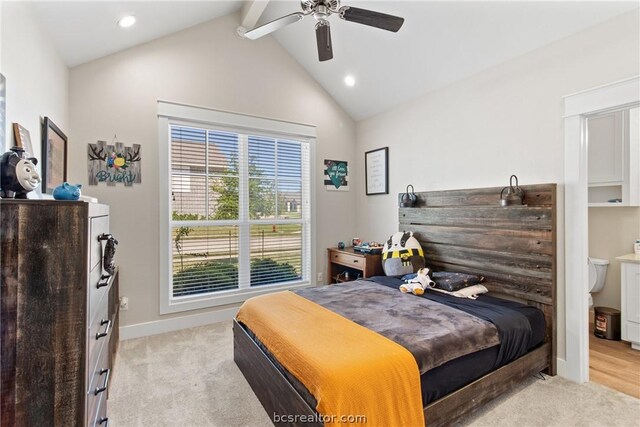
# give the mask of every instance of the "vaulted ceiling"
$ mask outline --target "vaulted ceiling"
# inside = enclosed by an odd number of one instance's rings
[[[396,34],[341,20],[335,16],[330,18],[333,43],[334,60],[318,62],[313,17],[308,17],[271,35],[319,82],[354,119],[362,119],[377,114],[430,91],[435,90],[638,7],[638,1],[617,2],[613,1],[502,1],[383,1],[343,0],[342,4],[375,10],[404,17],[404,27]],[[32,2],[45,31],[49,33],[67,64],[73,66],[239,10],[244,5],[243,1],[202,1],[114,2],[88,1],[52,2]],[[267,4],[258,24],[301,10],[299,1],[272,1]],[[139,20],[134,28],[123,30],[114,25],[118,18],[133,13]],[[344,80],[345,75],[352,75],[356,82],[354,87],[345,87]]]

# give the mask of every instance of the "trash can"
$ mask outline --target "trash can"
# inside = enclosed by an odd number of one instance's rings
[[[608,307],[594,307],[595,315],[595,320],[594,335],[599,338],[618,341],[621,337],[621,313],[619,310]]]

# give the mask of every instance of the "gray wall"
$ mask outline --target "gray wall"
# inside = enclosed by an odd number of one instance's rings
[[[621,303],[621,269],[620,262],[614,259],[622,255],[633,253],[633,244],[635,240],[640,238],[640,208],[626,207],[591,207],[589,211],[589,256],[608,260],[610,263],[607,270],[605,286],[601,292],[593,294],[594,306],[605,306],[620,309]]]
[[[120,242],[117,255],[121,270],[121,295],[129,296],[129,310],[120,314],[123,326],[173,317],[159,315],[159,209],[157,201],[159,193],[157,99],[317,125],[316,174],[317,238],[315,242],[318,271],[325,271],[326,248],[351,237],[355,226],[355,189],[359,181],[351,170],[352,190],[348,192],[327,192],[322,185],[322,165],[325,158],[347,160],[352,166],[355,159],[355,124],[335,102],[272,37],[253,41],[240,39],[235,32],[240,16],[233,14],[74,68],[70,75],[70,104],[71,126],[70,148],[71,182],[87,184],[86,145],[99,139],[111,141],[115,133],[127,145],[138,143],[142,145],[143,183],[129,188],[97,186],[83,188],[83,193],[94,196],[111,206],[113,232]],[[181,314],[196,314],[200,310]]]
[[[41,160],[41,118],[48,115],[64,133],[69,132],[68,90],[69,71],[48,36],[42,32],[28,2],[2,2],[2,11],[0,21],[0,59],[2,64],[0,71],[6,78],[6,125],[5,134],[7,147],[0,147],[0,154],[13,145],[12,123],[17,122],[29,130],[35,157]]]
[[[559,358],[565,355],[564,276],[563,165],[564,161],[563,104],[562,96],[640,74],[640,47],[639,14],[636,10],[489,69],[474,76],[418,98],[392,110],[358,123],[357,176],[364,175],[364,152],[384,146],[390,146],[390,194],[386,196],[366,196],[363,190],[359,191],[357,233],[360,238],[383,240],[397,229],[397,196],[410,182],[418,191],[507,185],[510,174],[517,174],[522,184],[553,182],[559,183],[558,278],[558,326]]]

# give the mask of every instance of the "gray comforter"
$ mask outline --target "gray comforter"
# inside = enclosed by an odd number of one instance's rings
[[[336,285],[301,290],[296,293],[336,313],[386,337],[408,349],[414,356],[422,374],[429,370],[456,358],[500,344],[498,331],[493,324],[454,308],[410,294],[404,294],[396,290],[365,281],[355,281]]]

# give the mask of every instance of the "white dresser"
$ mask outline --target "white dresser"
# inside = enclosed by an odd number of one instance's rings
[[[621,262],[621,334],[622,340],[631,342],[633,349],[640,350],[640,254],[631,254],[615,258]]]

